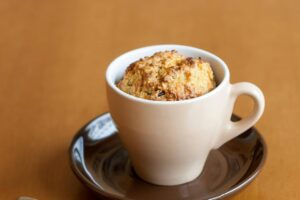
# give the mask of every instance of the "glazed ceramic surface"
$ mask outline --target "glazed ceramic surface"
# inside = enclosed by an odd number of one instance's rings
[[[120,138],[124,147],[128,152],[136,172],[139,176],[151,183],[162,185],[174,185],[188,182],[198,177],[202,170],[208,155],[212,149],[216,149],[226,142],[240,134],[255,124],[262,114],[264,109],[264,97],[260,89],[254,85],[246,82],[231,85],[229,81],[230,75],[227,65],[219,58],[213,54],[203,50],[191,47],[176,45],[157,45],[143,48],[131,51],[122,55],[114,60],[109,66],[106,73],[107,87],[107,93],[110,112],[118,128]],[[153,54],[158,51],[172,50],[174,49],[186,56],[195,57],[199,57],[211,63],[214,72],[218,83],[217,87],[209,93],[199,97],[187,100],[179,101],[154,101],[138,98],[128,94],[117,88],[116,84],[121,78],[129,65],[139,59]],[[233,122],[230,120],[235,102],[238,96],[244,94],[249,96],[255,101],[255,107],[251,114],[246,118],[238,122]]]

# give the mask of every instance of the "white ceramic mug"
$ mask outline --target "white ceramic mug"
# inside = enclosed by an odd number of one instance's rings
[[[121,141],[128,152],[134,168],[137,174],[146,181],[156,184],[163,185],[175,185],[185,183],[193,180],[200,174],[202,170],[210,150],[218,148],[225,143],[245,131],[256,123],[263,113],[265,103],[263,94],[260,89],[251,83],[244,82],[233,84],[229,82],[230,74],[227,66],[220,58],[213,54],[197,48],[179,45],[159,45],[141,48],[131,51],[124,54],[115,59],[109,66],[106,73],[108,103],[112,117],[116,123]],[[127,94],[119,89],[116,84],[122,77],[127,67],[132,63],[146,56],[149,56],[159,51],[172,50],[174,49],[185,56],[194,57],[199,57],[211,63],[212,68],[215,74],[218,84],[216,88],[210,92],[202,96],[188,100],[176,101],[156,101],[143,99]],[[232,122],[231,117],[235,101],[239,95],[248,95],[254,100],[255,104],[253,111],[248,117],[238,122]]]

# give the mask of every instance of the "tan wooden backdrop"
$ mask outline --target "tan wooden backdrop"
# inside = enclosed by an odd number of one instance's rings
[[[261,174],[252,184],[232,199],[236,200],[255,199],[300,199],[300,135],[299,130],[300,102],[300,3],[296,0],[254,0],[250,1],[222,0],[153,0],[149,1],[131,0],[14,0],[0,0],[0,179],[0,199],[9,200],[24,195],[35,197],[41,200],[62,200],[97,199],[83,187],[71,172],[68,161],[67,150],[71,139],[76,131],[86,122],[97,115],[108,110],[105,91],[104,73],[108,63],[114,58],[125,51],[152,44],[171,43],[190,45],[205,49],[215,53],[226,61],[231,70],[232,82],[245,81],[255,82],[264,92],[266,97],[266,108],[264,116],[257,125],[267,141],[269,152],[267,162]],[[250,109],[251,103],[247,98],[241,98],[235,110],[244,117]]]

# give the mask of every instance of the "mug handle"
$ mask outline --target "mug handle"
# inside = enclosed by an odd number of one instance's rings
[[[223,144],[241,134],[245,131],[251,127],[258,121],[262,114],[264,110],[265,105],[265,101],[264,96],[261,90],[255,85],[251,83],[245,82],[240,82],[242,83],[238,83],[230,85],[229,105],[231,105],[231,113],[232,113],[234,106],[235,103],[237,99],[240,95],[246,95],[252,98],[253,99],[255,104],[252,113],[247,117],[237,122],[232,122],[230,119],[231,115],[230,114],[228,122],[226,123],[224,132],[219,135],[217,142],[214,147],[216,149],[223,145]]]

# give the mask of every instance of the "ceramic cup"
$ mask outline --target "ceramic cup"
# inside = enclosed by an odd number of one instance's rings
[[[158,45],[141,48],[131,51],[124,54],[115,59],[108,67],[106,74],[108,103],[111,115],[118,128],[120,138],[126,150],[128,151],[130,159],[137,174],[143,179],[151,183],[162,185],[175,185],[185,183],[191,181],[200,175],[210,150],[218,148],[223,144],[240,134],[255,124],[261,116],[263,112],[265,103],[263,94],[260,89],[251,83],[244,82],[233,84],[229,83],[230,75],[227,65],[217,56],[204,50],[192,47],[179,45]],[[120,90],[115,84],[122,78],[127,67],[132,63],[146,56],[150,56],[156,52],[166,50],[176,50],[183,55],[191,57],[199,57],[211,63],[218,84],[216,88],[203,96],[187,100],[177,101],[158,101],[148,100],[132,96]],[[231,117],[235,101],[239,95],[249,95],[254,101],[255,105],[253,110],[249,116],[238,122],[232,122]]]

